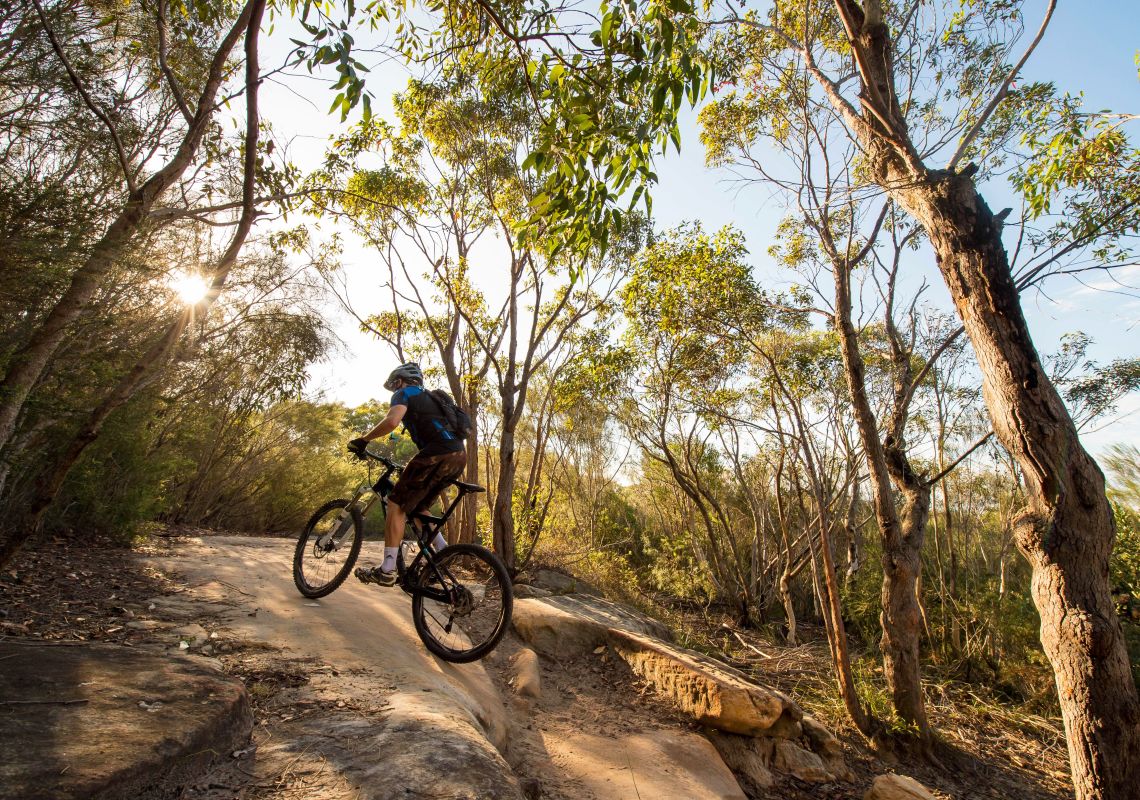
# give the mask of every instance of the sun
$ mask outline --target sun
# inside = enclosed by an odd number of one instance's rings
[[[170,287],[184,304],[190,306],[200,303],[206,296],[210,288],[209,283],[199,274],[190,272],[178,271],[171,276]]]

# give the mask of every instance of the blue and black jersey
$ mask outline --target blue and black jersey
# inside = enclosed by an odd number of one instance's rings
[[[436,455],[459,451],[465,449],[464,441],[448,428],[447,422],[437,401],[420,386],[407,386],[394,393],[390,405],[395,406],[399,405],[406,406],[407,410],[403,419],[403,425],[423,455]]]

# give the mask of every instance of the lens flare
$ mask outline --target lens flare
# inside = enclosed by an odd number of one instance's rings
[[[204,300],[210,290],[210,284],[199,274],[179,271],[173,275],[170,282],[171,288],[183,303],[187,305],[195,305]]]

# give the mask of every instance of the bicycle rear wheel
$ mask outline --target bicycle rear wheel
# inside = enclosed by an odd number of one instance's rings
[[[341,585],[351,571],[359,555],[363,539],[363,519],[359,510],[347,499],[338,499],[328,502],[314,513],[298,540],[293,561],[293,573],[295,584],[302,595],[309,598],[319,598],[328,595]]]
[[[485,548],[472,544],[458,544],[443,548],[436,557],[437,569],[425,564],[413,592],[412,611],[416,631],[430,652],[447,661],[458,663],[470,662],[484,656],[497,645],[509,625],[513,604],[513,595],[507,570],[498,557]]]

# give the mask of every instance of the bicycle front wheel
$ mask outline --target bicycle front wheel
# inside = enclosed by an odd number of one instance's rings
[[[472,544],[457,544],[445,548],[435,557],[437,568],[424,564],[413,593],[412,610],[416,631],[429,651],[447,661],[458,663],[470,662],[483,657],[497,645],[509,625],[513,604],[511,582],[505,567],[497,556],[485,548]]]
[[[295,584],[302,595],[308,598],[319,598],[328,595],[341,585],[352,569],[359,555],[363,539],[363,518],[358,508],[345,498],[328,502],[315,512],[300,536],[296,546],[293,563],[293,573]]]

